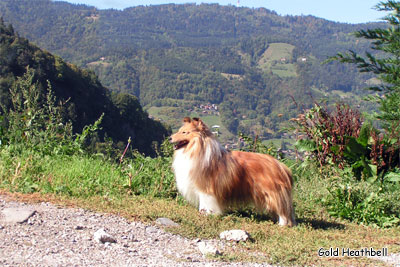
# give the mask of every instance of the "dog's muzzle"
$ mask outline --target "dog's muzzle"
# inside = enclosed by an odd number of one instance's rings
[[[177,142],[174,146],[174,149],[177,150],[181,148],[186,146],[189,142],[186,140],[181,141]]]

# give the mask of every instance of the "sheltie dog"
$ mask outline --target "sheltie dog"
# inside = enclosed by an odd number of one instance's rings
[[[174,134],[170,138],[170,142],[174,144],[174,150],[173,169],[175,174],[178,190],[187,201],[199,207],[200,211],[209,214],[221,214],[226,211],[251,203],[260,210],[267,210],[280,225],[296,226],[292,198],[292,188],[293,182],[290,170],[283,164],[269,155],[255,153],[235,151],[231,152],[222,147],[201,119],[185,117],[183,126]]]

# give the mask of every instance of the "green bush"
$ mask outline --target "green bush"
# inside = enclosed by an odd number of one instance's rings
[[[294,120],[297,125],[297,130],[303,137],[297,141],[296,146],[298,150],[308,152],[308,160],[313,160],[318,163],[321,172],[331,169],[335,174],[335,180],[326,178],[329,185],[325,187],[327,194],[323,198],[322,204],[327,208],[331,216],[337,217],[364,224],[382,227],[389,227],[399,224],[400,218],[398,205],[394,204],[399,202],[400,178],[398,170],[399,164],[400,136],[392,132],[381,132],[373,127],[368,123],[364,123],[359,113],[352,110],[346,105],[337,105],[335,112],[330,112],[325,108],[318,105],[300,115]]]
[[[340,218],[367,225],[372,225],[380,227],[392,227],[398,225],[400,221],[399,204],[400,198],[398,194],[399,185],[395,186],[398,188],[381,187],[365,182],[344,181],[342,180],[333,185],[328,191],[330,193],[323,202],[327,207],[330,215]]]

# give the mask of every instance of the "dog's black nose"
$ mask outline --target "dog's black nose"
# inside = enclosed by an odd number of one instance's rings
[[[171,136],[168,138],[169,142],[173,141],[172,140],[172,137]]]

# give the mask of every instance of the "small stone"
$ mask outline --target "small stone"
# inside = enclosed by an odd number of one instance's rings
[[[161,217],[163,218],[158,218],[156,221],[156,223],[164,226],[171,227],[176,227],[180,225],[176,223],[175,222],[168,218],[165,218]]]
[[[223,239],[230,241],[238,241],[236,242],[242,241],[246,241],[249,239],[249,235],[246,231],[240,230],[227,230],[229,231],[224,231],[220,233],[220,238]]]
[[[146,227],[146,233],[158,233],[159,231],[156,227],[148,226],[150,227]]]
[[[212,256],[221,255],[221,254],[216,247],[208,243],[204,242],[199,242],[198,245],[198,247],[200,251],[203,255],[204,256],[209,255],[207,256]]]
[[[6,208],[2,210],[3,220],[6,223],[13,224],[26,222],[36,211],[34,209],[30,208]]]
[[[94,233],[94,238],[97,242],[105,244],[106,242],[111,243],[115,243],[117,242],[115,238],[107,233],[106,233],[104,229],[100,229]]]

